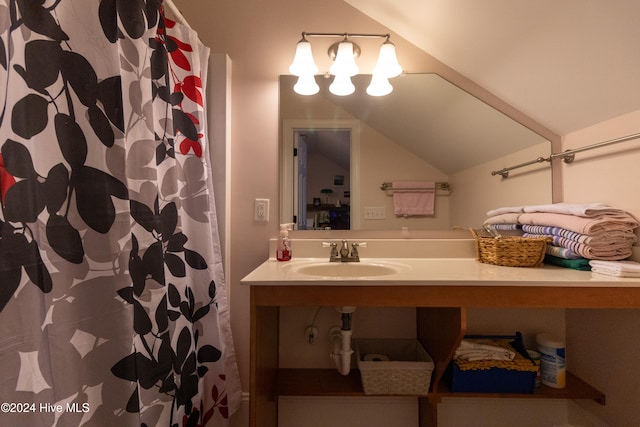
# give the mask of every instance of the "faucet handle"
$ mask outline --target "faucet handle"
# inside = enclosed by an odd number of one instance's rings
[[[322,247],[330,247],[331,249],[330,258],[338,257],[337,244],[338,243],[332,242],[322,242]]]

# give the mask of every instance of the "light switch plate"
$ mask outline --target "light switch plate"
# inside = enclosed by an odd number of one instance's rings
[[[262,199],[256,198],[254,205],[254,220],[261,222],[269,222],[269,209],[270,199]]]

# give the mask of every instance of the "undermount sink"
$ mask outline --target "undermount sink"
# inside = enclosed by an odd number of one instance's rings
[[[397,266],[385,263],[371,262],[319,262],[295,267],[294,269],[296,273],[304,275],[337,278],[375,277],[397,274],[401,269]]]

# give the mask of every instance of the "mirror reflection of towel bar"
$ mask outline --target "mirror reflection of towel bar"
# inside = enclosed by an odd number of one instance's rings
[[[446,191],[450,195],[453,191],[448,182],[435,182],[435,191]],[[379,189],[386,191],[392,191],[394,190],[392,182],[383,182]],[[426,190],[432,190],[429,188],[395,188],[398,190],[419,190],[417,191]]]

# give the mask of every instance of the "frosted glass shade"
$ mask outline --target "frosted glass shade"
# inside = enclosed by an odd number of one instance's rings
[[[395,45],[387,40],[381,45],[377,63],[373,70],[373,75],[378,74],[383,75],[389,78],[395,77],[401,74],[403,70],[399,64],[397,59]]]
[[[312,76],[316,74],[319,70],[313,59],[311,44],[306,39],[302,39],[297,45],[294,59],[289,68],[289,72],[293,75],[300,76],[305,75]]]
[[[330,68],[330,73],[336,76],[341,75],[345,75],[350,77],[358,74],[359,68],[355,61],[353,43],[344,40],[343,42],[339,43],[336,58]]]
[[[316,82],[314,75],[300,75],[294,87],[295,92],[301,95],[313,95],[319,92],[319,87]]]
[[[355,90],[355,87],[351,81],[351,77],[348,75],[341,74],[343,75],[336,75],[332,83],[329,87],[329,90],[332,94],[340,96],[344,96],[352,94]]]
[[[369,85],[366,90],[367,94],[371,96],[383,96],[387,95],[392,92],[393,88],[389,81],[387,77],[379,74],[373,74],[371,81]]]

